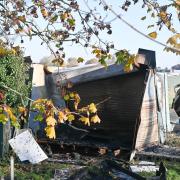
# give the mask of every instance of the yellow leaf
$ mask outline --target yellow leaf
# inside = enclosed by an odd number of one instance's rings
[[[61,67],[62,66],[64,65],[64,60],[61,58],[57,58],[53,60],[52,63],[56,65]]]
[[[72,121],[76,119],[75,118],[74,115],[70,114],[67,116],[68,120],[68,121]]]
[[[14,124],[17,120],[17,119],[13,113],[11,108],[10,107],[6,107],[5,110],[6,111],[8,115],[12,122],[13,120]]]
[[[74,107],[76,111],[78,109],[78,105],[79,103],[78,102],[74,102]]]
[[[65,95],[64,98],[65,101],[68,101],[70,99],[69,95]]]
[[[80,102],[80,98],[79,94],[75,93],[74,96],[75,101],[79,103]]]
[[[25,15],[21,16],[18,16],[18,19],[23,22],[27,21],[26,20],[26,19]]]
[[[42,103],[44,103],[48,100],[46,99],[38,99],[34,101],[33,104]]]
[[[97,116],[99,115],[96,115],[91,118],[91,122],[96,123],[100,123],[101,121],[99,117]]]
[[[26,110],[26,108],[24,107],[18,107],[18,111],[21,113],[24,113]]]
[[[48,16],[48,11],[47,13],[46,9],[41,9],[41,12],[44,18]]]
[[[74,93],[73,92],[69,94],[70,98],[74,98]]]
[[[176,0],[175,2],[179,7],[180,5],[180,0]]]
[[[156,32],[152,32],[147,35],[154,39],[158,38],[157,37],[157,33]]]
[[[159,15],[163,21],[166,17],[167,15],[168,14],[164,11],[161,11],[159,14]]]
[[[8,119],[6,115],[4,114],[0,114],[0,123],[1,121],[4,125],[8,120]]]
[[[63,21],[69,17],[69,14],[65,12],[66,13],[62,13],[60,17],[62,19],[60,20],[64,20]]]
[[[79,119],[81,121],[86,125],[90,126],[90,122],[88,117],[84,117],[84,116]]]
[[[133,65],[131,64],[126,64],[124,67],[124,71],[127,72],[131,72],[133,69]]]
[[[89,112],[92,113],[96,113],[97,111],[96,105],[93,103],[92,102],[89,106]]]
[[[49,116],[46,120],[47,126],[55,126],[56,122],[57,123],[55,119],[51,116]]]
[[[58,113],[58,122],[61,123],[65,123],[63,122],[67,120],[67,117],[64,112],[60,111]]]
[[[55,139],[56,137],[55,130],[54,126],[48,126],[45,128],[46,136],[47,136],[51,139]]]
[[[80,102],[80,97],[76,92],[74,95],[74,101],[75,99],[74,105],[76,111],[78,107],[78,105]]]

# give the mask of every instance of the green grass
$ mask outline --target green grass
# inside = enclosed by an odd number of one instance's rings
[[[49,180],[54,177],[54,173],[55,169],[62,169],[70,167],[71,165],[55,163],[51,163],[45,162],[37,165],[25,164],[19,163],[15,163],[15,178],[19,180]],[[0,177],[6,177],[10,175],[10,171],[9,164],[6,162],[0,162]]]
[[[167,169],[167,180],[180,180],[180,162],[172,162],[164,161],[164,164]],[[139,173],[141,176],[146,177],[155,176],[155,172],[143,172]],[[159,162],[155,163],[158,165],[159,165]]]
[[[73,166],[72,165],[56,163],[44,162],[40,164],[36,165],[28,164],[24,164],[17,161],[15,161],[15,175],[16,179],[21,180],[49,180],[54,177],[54,173],[55,169],[61,169],[70,168]],[[180,162],[174,162],[164,161],[164,164],[168,171],[167,172],[167,179],[170,180],[180,180]],[[0,161],[0,177],[6,177],[10,175],[9,161],[6,159]],[[155,176],[155,173],[153,173],[141,172],[140,175],[144,177],[148,177]],[[93,167],[89,166],[89,170],[94,170]],[[159,165],[159,162],[156,162],[157,165]],[[98,172],[97,169],[96,167],[96,171]]]
[[[168,170],[167,176],[168,178],[168,180],[180,180],[180,161],[179,163],[177,162],[173,162],[169,163],[165,162],[165,165]]]

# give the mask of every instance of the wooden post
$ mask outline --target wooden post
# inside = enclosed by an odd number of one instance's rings
[[[9,148],[9,144],[8,141],[10,138],[11,131],[10,124],[11,123],[8,123],[4,125],[0,123],[0,157],[3,157],[4,154],[8,152]]]

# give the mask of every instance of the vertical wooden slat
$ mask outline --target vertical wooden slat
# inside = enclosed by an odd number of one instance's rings
[[[9,148],[9,144],[8,141],[10,138],[11,132],[10,123],[5,124],[7,125],[2,125],[0,122],[0,157],[3,157],[4,154],[8,152]]]

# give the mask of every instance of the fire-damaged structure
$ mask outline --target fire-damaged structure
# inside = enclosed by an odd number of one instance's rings
[[[106,147],[110,149],[123,149],[131,152],[134,150],[139,149],[154,144],[163,143],[170,124],[169,119],[164,114],[168,103],[164,99],[163,93],[159,93],[163,90],[164,82],[156,74],[155,70],[156,66],[155,52],[143,49],[139,49],[138,54],[144,57],[144,61],[139,63],[139,67],[128,73],[124,73],[122,65],[110,64],[107,69],[102,66],[97,64],[87,65],[59,70],[64,74],[67,79],[73,83],[72,91],[77,91],[82,99],[80,105],[83,106],[92,102],[97,103],[105,101],[98,106],[98,114],[102,123],[89,126],[86,126],[77,121],[72,122],[72,124],[61,124],[56,128],[57,136],[54,142],[62,144],[71,144],[84,145],[94,147]],[[39,87],[37,79],[32,94],[32,98],[42,97],[47,97],[53,100],[56,106],[65,106],[65,103],[61,97],[56,85],[59,75],[57,70],[51,73],[47,73],[43,74],[43,67],[40,66],[42,80]],[[33,122],[34,115],[30,114],[30,127],[35,130],[38,124]],[[39,139],[44,141],[43,128],[40,128]]]

